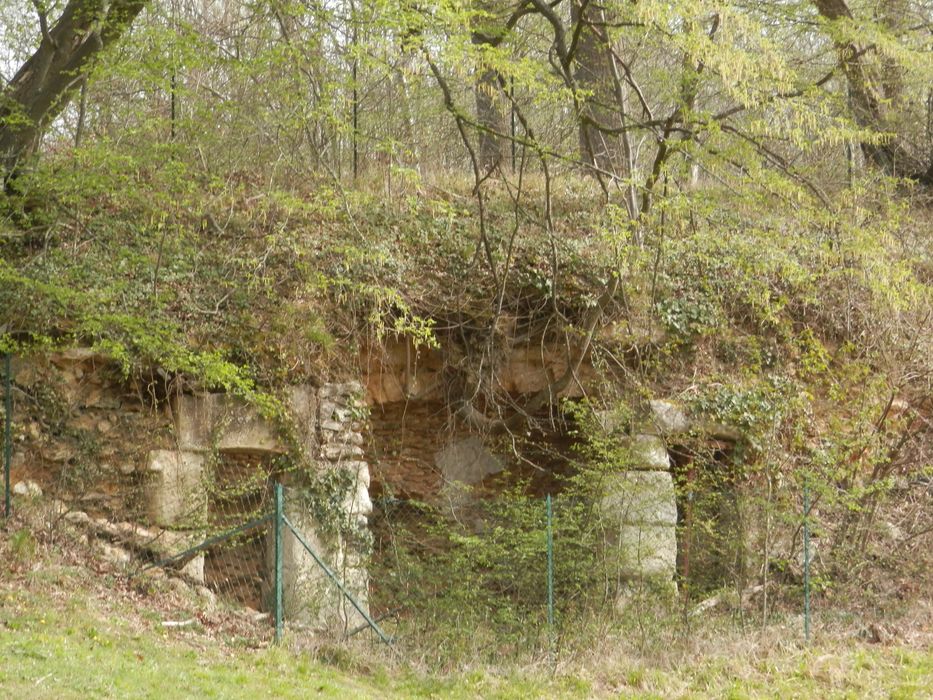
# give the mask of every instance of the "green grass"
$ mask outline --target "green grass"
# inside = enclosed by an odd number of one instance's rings
[[[320,647],[316,653],[297,649],[298,634],[282,647],[269,646],[266,629],[220,625],[171,598],[143,594],[120,585],[119,580],[48,561],[25,575],[2,575],[0,588],[0,698],[479,698],[593,697],[644,698],[896,698],[901,700],[933,698],[933,651],[928,647],[867,645],[851,639],[822,641],[810,648],[756,637],[722,639],[685,656],[650,660],[614,652],[612,639],[589,657],[560,665],[572,675],[550,675],[546,668],[480,669],[448,674],[430,674],[413,670],[406,660],[391,661],[375,647]],[[196,623],[182,628],[164,628],[163,619],[195,619]]]
[[[434,678],[380,665],[360,671],[325,665],[306,652],[263,644],[256,649],[257,638],[218,635],[198,623],[182,628],[163,628],[160,621],[170,616],[127,604],[119,594],[111,597],[83,589],[80,571],[60,568],[35,572],[26,591],[5,584],[0,603],[0,697],[21,698],[343,698],[442,697],[461,698],[484,697],[519,698],[566,694],[576,686],[576,696],[585,697],[586,686],[521,677],[501,678],[491,672]],[[354,656],[335,654],[343,666],[354,666]]]

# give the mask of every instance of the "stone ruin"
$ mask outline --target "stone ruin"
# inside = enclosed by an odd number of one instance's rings
[[[188,532],[187,541],[197,541],[214,505],[205,485],[212,455],[222,468],[233,464],[228,478],[237,479],[236,460],[267,464],[289,449],[272,425],[247,404],[226,394],[174,395],[170,404],[175,427],[176,448],[150,450],[147,460],[148,486],[146,492],[147,512],[152,523],[175,532]],[[347,524],[364,531],[372,505],[369,499],[369,464],[363,459],[361,426],[355,407],[362,391],[359,384],[351,382],[320,387],[298,386],[288,389],[287,406],[301,451],[324,469],[342,470],[350,487],[340,508]],[[354,627],[363,620],[337,590],[296,537],[286,530],[283,541],[285,618],[319,627]],[[196,555],[185,567],[184,573],[199,583],[215,584],[219,581],[245,576],[261,583],[262,608],[270,609],[274,564],[271,527],[265,541],[243,545],[235,556]],[[286,515],[363,606],[366,602],[368,583],[362,555],[348,542],[334,536],[325,537],[301,498],[286,498]],[[270,467],[267,480],[239,480],[238,502],[260,502],[268,495],[273,479],[284,483],[287,493],[304,485],[293,472],[276,473]],[[235,509],[228,505],[226,515],[232,528],[248,518],[237,518]]]
[[[90,520],[114,542],[131,537],[162,540],[165,555],[201,541],[216,505],[203,485],[211,478],[236,480],[245,463],[268,465],[268,480],[254,483],[243,497],[259,503],[274,478],[295,489],[302,485],[292,473],[275,474],[271,463],[290,448],[272,424],[243,402],[223,393],[179,394],[168,397],[164,418],[147,414],[139,395],[129,395],[116,374],[102,371],[113,363],[96,353],[79,349],[56,355],[44,363],[56,371],[75,429],[95,434],[105,447],[99,452],[106,483],[69,501],[72,511],[112,515]],[[506,469],[506,463],[484,439],[452,421],[443,391],[443,357],[433,350],[412,364],[410,349],[399,344],[378,357],[363,355],[363,381],[290,387],[285,401],[294,428],[288,443],[297,444],[319,469],[339,471],[350,486],[339,509],[350,528],[366,534],[372,506],[371,493],[417,499],[450,498],[451,487],[481,485]],[[601,505],[607,525],[606,540],[618,552],[620,578],[671,582],[676,574],[678,509],[669,447],[686,433],[701,431],[734,441],[737,436],[728,427],[697,424],[675,402],[651,401],[649,418],[635,435],[619,436],[629,444],[629,459],[612,478]],[[285,537],[285,602],[287,618],[317,628],[348,629],[363,622],[293,536]],[[232,596],[253,607],[268,610],[272,577],[271,541],[258,538],[231,558],[202,554],[189,560],[181,573],[193,583],[219,588],[226,580],[247,579],[255,584],[250,592]],[[352,540],[324,534],[308,507],[297,499],[285,499],[288,517],[364,606],[369,584],[362,549]],[[64,469],[74,461],[75,444],[47,439],[35,422],[25,421],[26,442],[14,452],[14,478],[37,477],[45,470]],[[538,390],[561,371],[558,358],[526,351],[515,352],[499,373],[502,384],[519,394]],[[35,363],[18,361],[14,380],[23,389],[34,386],[48,370]],[[143,508],[136,512],[125,494],[142,487]],[[563,395],[579,397],[581,389],[571,385]],[[133,521],[113,524],[114,516]],[[134,549],[153,552],[146,543]],[[241,524],[232,513],[230,527]],[[30,451],[37,463],[28,465]]]
[[[485,437],[471,432],[452,417],[443,394],[443,349],[414,350],[409,344],[389,344],[379,350],[364,352],[364,381],[371,410],[372,442],[369,459],[374,468],[373,484],[376,494],[431,502],[455,509],[462,501],[462,493],[479,489],[507,467]],[[618,439],[628,445],[627,458],[606,485],[606,494],[601,504],[608,545],[616,552],[620,580],[649,581],[671,586],[678,567],[678,497],[675,485],[671,447],[692,433],[717,435],[733,441],[739,436],[726,426],[712,426],[692,419],[675,401],[651,400],[647,415],[634,435],[619,432]],[[513,396],[533,393],[548,386],[549,377],[560,376],[564,368],[560,351],[528,347],[515,349],[496,371],[496,383]],[[595,377],[592,367],[582,366],[579,383],[570,384],[557,398],[583,396],[583,387]]]
[[[359,542],[328,533],[313,518],[307,501],[299,497],[305,484],[298,472],[278,469],[276,459],[297,446],[317,473],[334,472],[348,488],[337,510],[344,529],[366,533],[368,515],[372,508],[368,490],[371,470],[363,455],[362,386],[355,382],[292,386],[283,397],[290,425],[288,440],[252,407],[230,395],[215,393],[177,393],[157,399],[152,384],[128,382],[111,358],[86,347],[13,361],[14,385],[32,401],[18,401],[14,418],[19,433],[14,444],[12,476],[21,498],[42,492],[66,521],[86,529],[97,547],[122,566],[164,559],[202,542],[205,537],[236,526],[270,508],[272,481],[285,483],[287,517],[364,606],[367,599],[368,581]],[[190,557],[178,573],[199,591],[219,591],[224,597],[256,610],[270,610],[273,565],[271,541],[258,530],[255,535]],[[288,618],[318,628],[344,628],[363,622],[294,537],[287,533],[284,539],[285,606]],[[237,486],[236,498],[225,499],[218,486]]]

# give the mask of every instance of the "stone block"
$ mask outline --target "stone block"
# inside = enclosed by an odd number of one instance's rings
[[[205,584],[205,558],[204,554],[198,554],[189,561],[180,569],[180,573],[196,583],[201,584]]]
[[[354,459],[363,456],[363,451],[360,447],[355,445],[334,444],[324,445],[322,452],[324,457],[329,460],[336,462],[347,459]]]
[[[177,395],[172,400],[178,446],[183,450],[209,450],[216,446],[219,450],[282,453],[286,451],[269,421],[262,418],[255,410],[240,400],[225,394]]]
[[[205,459],[203,454],[191,451],[155,450],[149,453],[147,460],[147,470],[151,479],[147,493],[148,502],[147,507],[148,515],[153,522],[164,527],[170,527],[182,524],[188,525],[201,523],[206,516],[207,501],[202,482]]]
[[[98,542],[98,549],[103,559],[112,564],[121,567],[125,567],[132,561],[132,556],[129,551],[122,547],[104,542]]]
[[[340,421],[334,418],[334,414],[338,407],[337,403],[331,399],[322,399],[319,404],[318,409],[320,420],[324,421],[335,420]]]
[[[609,542],[613,546],[619,572],[622,578],[633,579],[648,579],[671,580],[676,572],[677,544],[675,527],[666,525],[637,525],[619,524],[615,530],[607,533]]]
[[[362,446],[364,442],[363,436],[358,432],[348,430],[337,434],[331,433],[328,440],[329,444],[337,444],[358,446]]]
[[[619,522],[627,524],[642,524],[677,526],[677,510],[674,486],[671,474],[666,471],[627,471],[608,477],[602,504],[603,513],[609,522]]]
[[[352,412],[350,408],[344,407],[336,407],[332,412],[330,417],[334,420],[346,423],[352,419]]]
[[[295,429],[304,449],[308,455],[313,454],[317,446],[316,432],[317,414],[317,399],[315,391],[308,385],[291,386],[286,393],[290,416],[294,423]]]
[[[649,403],[653,424],[661,435],[678,435],[691,431],[691,420],[679,404],[666,400],[653,400]]]
[[[356,396],[362,394],[362,385],[356,381],[348,381],[350,382],[326,384],[318,390],[318,395],[321,399],[325,399],[343,396]]]
[[[215,447],[223,451],[283,453],[287,451],[279,436],[273,423],[262,417],[254,408],[238,398],[225,394],[176,395],[172,400],[172,409],[175,420],[177,440],[180,448],[187,450],[208,450]],[[285,400],[298,437],[304,448],[310,455],[316,448],[315,429],[318,406],[314,390],[306,385],[288,387]]]
[[[369,493],[368,486],[363,480],[358,480],[351,489],[343,505],[343,509],[350,517],[355,519],[358,516],[366,517],[372,513],[373,505]]]
[[[472,436],[456,442],[434,455],[434,460],[446,483],[458,482],[463,484],[472,485],[480,482],[488,476],[501,472],[504,468],[501,460],[487,449],[480,438]]]
[[[29,480],[17,482],[12,488],[13,495],[16,495],[31,498],[40,498],[43,494],[41,487],[35,481]]]
[[[371,486],[371,474],[368,462],[362,461],[345,462],[342,467],[354,474],[354,480],[357,482],[363,483],[367,489]]]
[[[633,436],[630,442],[631,462],[630,467],[634,469],[653,470],[670,470],[670,458],[664,441],[659,436],[642,434]]]

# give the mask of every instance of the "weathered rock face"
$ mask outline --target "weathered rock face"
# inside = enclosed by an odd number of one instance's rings
[[[446,499],[445,484],[478,485],[503,470],[506,462],[452,415],[444,393],[443,372],[448,358],[439,350],[420,351],[399,342],[383,351],[364,353],[364,383],[349,382],[291,388],[285,400],[294,425],[287,438],[248,405],[225,394],[177,395],[170,399],[170,410],[155,410],[166,404],[140,399],[145,392],[122,385],[110,361],[91,351],[71,351],[34,363],[17,360],[13,370],[18,386],[29,387],[47,381],[52,371],[65,399],[70,434],[88,435],[102,446],[99,460],[108,488],[96,488],[92,504],[78,494],[58,494],[96,515],[105,513],[138,523],[147,521],[180,538],[174,553],[201,540],[214,511],[203,487],[205,481],[218,478],[219,462],[240,459],[272,460],[297,442],[321,469],[339,472],[350,485],[341,506],[344,523],[365,533],[372,508],[370,486],[384,493],[423,500]],[[641,424],[613,427],[630,451],[602,504],[610,527],[606,541],[616,550],[624,577],[670,580],[675,570],[677,513],[667,447],[687,432],[731,439],[734,429],[705,423],[672,401],[654,400]],[[317,626],[354,625],[356,614],[295,540],[286,546],[286,603],[292,613]],[[17,492],[34,493],[27,480],[35,477],[49,493],[55,487],[37,474],[71,466],[81,446],[71,437],[51,441],[43,432],[41,420],[23,420],[22,436],[14,454],[14,481],[23,481]],[[501,389],[518,395],[536,392],[564,370],[562,352],[534,347],[511,347],[495,372]],[[366,569],[354,542],[319,535],[323,530],[307,512],[292,511],[289,516],[313,546],[364,603],[368,585]],[[258,534],[255,545],[246,555],[255,566],[249,573],[256,581],[271,582],[268,543]],[[214,584],[219,571],[209,555],[192,558],[184,572],[189,579]],[[365,439],[367,405],[372,409],[372,440]],[[249,496],[264,494],[269,485],[263,480]],[[564,395],[579,393],[579,386],[572,385]],[[589,368],[580,373],[585,383]]]
[[[457,349],[417,348],[407,341],[388,341],[384,347],[371,347],[363,350],[362,363],[367,402],[374,405],[403,401],[432,401],[445,399],[443,369],[450,355],[461,352]],[[500,389],[513,395],[533,393],[547,388],[553,378],[562,376],[567,370],[566,348],[560,343],[547,344],[543,347],[537,342],[514,345],[506,350],[504,360],[496,370],[496,382]],[[577,372],[578,382],[573,382],[558,394],[559,398],[583,396],[582,384],[586,385],[594,380],[595,372],[587,362]]]
[[[443,485],[442,477],[434,462],[433,455],[443,447],[444,441],[468,436],[457,431],[457,426],[450,421],[447,408],[442,401],[405,401],[373,405],[370,410],[371,441],[367,446],[367,455],[373,468],[374,493],[396,497],[426,500],[440,492]]]
[[[445,353],[439,349],[421,351],[401,343],[389,345],[379,353],[371,350],[364,354],[367,400],[373,408],[374,461],[380,488],[395,496],[448,503],[462,499],[469,488],[504,469],[504,462],[487,448],[480,436],[470,434],[460,422],[453,418],[441,392]],[[677,557],[677,509],[668,443],[695,427],[686,412],[674,401],[651,400],[647,418],[630,434],[630,424],[617,425],[614,416],[606,414],[606,430],[616,434],[628,451],[619,473],[610,486],[603,505],[609,527],[607,542],[617,555],[621,574],[626,578],[671,580],[675,572]],[[514,395],[529,394],[546,387],[549,379],[563,374],[563,352],[559,349],[515,347],[505,352],[495,371],[499,388]],[[571,386],[569,396],[580,387]]]

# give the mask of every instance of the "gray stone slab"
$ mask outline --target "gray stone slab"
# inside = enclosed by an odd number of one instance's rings
[[[615,523],[677,526],[677,511],[675,491],[671,474],[666,471],[626,471],[607,477],[604,497],[602,503],[603,514],[607,521]]]
[[[633,469],[654,470],[668,470],[670,466],[670,459],[665,442],[659,436],[644,434],[632,436],[629,444],[630,448],[631,461],[627,466]]]
[[[203,485],[203,476],[205,459],[203,453],[191,451],[155,450],[149,453],[147,459],[147,471],[150,478],[146,492],[148,514],[152,522],[164,527],[187,526],[198,525],[206,518],[207,500]]]
[[[501,460],[487,449],[480,438],[473,436],[459,441],[436,453],[434,457],[435,462],[447,483],[457,482],[470,485],[479,483],[486,477],[501,472],[504,468]]]
[[[175,420],[177,441],[181,450],[208,450],[215,447],[221,450],[280,453],[285,451],[269,422],[261,418],[256,411],[239,400],[223,394],[178,395],[172,399],[172,408]]]
[[[677,546],[676,528],[668,525],[639,525],[619,524],[615,530],[606,533],[621,577],[631,579],[672,579],[676,571]]]
[[[239,452],[264,452],[276,454],[287,452],[287,448],[280,437],[274,424],[260,415],[256,409],[238,398],[225,394],[176,395],[172,400],[172,409],[175,421],[177,443],[181,450],[208,450],[216,448],[222,451]],[[285,401],[299,440],[310,455],[316,447],[314,436],[317,410],[317,400],[313,390],[306,386],[293,386],[286,391]]]
[[[689,432],[692,426],[691,420],[683,408],[673,401],[658,399],[649,402],[653,423],[661,435],[677,435]]]

